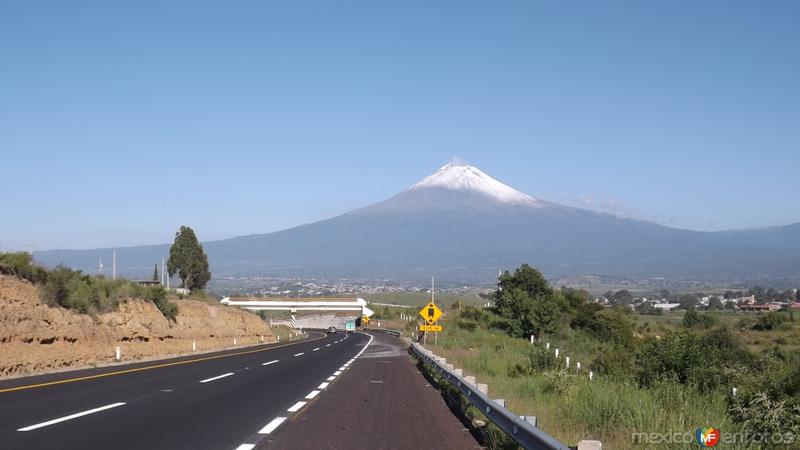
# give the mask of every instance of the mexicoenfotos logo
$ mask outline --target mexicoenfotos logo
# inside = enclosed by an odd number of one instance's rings
[[[719,442],[720,436],[720,430],[712,427],[697,429],[695,433],[695,437],[698,443],[699,444],[704,447],[713,447]]]

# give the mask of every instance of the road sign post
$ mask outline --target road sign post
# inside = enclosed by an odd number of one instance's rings
[[[438,332],[442,332],[442,326],[437,324],[442,315],[442,311],[431,301],[418,312],[425,322],[424,324],[419,325],[418,330],[425,333],[423,336],[423,343],[426,344],[428,332],[433,332],[435,339],[435,345],[438,344]]]

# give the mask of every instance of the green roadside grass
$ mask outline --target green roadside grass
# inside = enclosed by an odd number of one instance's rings
[[[733,433],[741,430],[728,416],[725,395],[719,392],[701,394],[685,385],[665,381],[648,388],[641,388],[632,383],[602,376],[589,380],[588,369],[592,361],[592,349],[578,337],[561,341],[550,340],[551,349],[560,348],[560,354],[571,356],[571,369],[528,371],[531,344],[525,340],[508,337],[502,331],[482,328],[470,331],[459,328],[452,319],[457,314],[451,314],[443,321],[444,331],[439,335],[438,346],[432,345],[432,339],[428,339],[428,347],[456,367],[464,369],[465,374],[475,376],[479,382],[488,384],[490,398],[505,398],[507,407],[516,414],[537,416],[540,428],[568,445],[576,445],[581,439],[595,439],[603,442],[604,448],[617,449],[650,448],[680,449],[697,447],[697,443],[648,443],[640,439],[637,443],[637,433],[694,433],[694,429],[711,426]],[[581,371],[576,373],[575,364],[579,360],[582,365]],[[749,448],[744,446],[726,445],[727,449]]]

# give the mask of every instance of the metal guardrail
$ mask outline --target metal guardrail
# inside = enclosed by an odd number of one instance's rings
[[[560,442],[540,429],[525,421],[478,390],[476,386],[468,382],[463,378],[445,367],[436,360],[436,356],[416,343],[412,343],[411,347],[414,353],[426,363],[433,367],[435,371],[441,374],[443,378],[456,388],[490,420],[516,442],[526,449],[545,450],[571,450],[568,446]]]
[[[365,331],[374,332],[381,332],[398,337],[402,336],[402,332],[399,330],[389,329],[383,328],[363,327],[364,332]]]

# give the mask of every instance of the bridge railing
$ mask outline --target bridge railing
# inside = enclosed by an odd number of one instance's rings
[[[470,382],[446,366],[441,359],[417,343],[412,343],[411,347],[413,352],[426,364],[441,375],[443,379],[455,387],[476,407],[491,421],[511,438],[525,449],[548,450],[569,450],[568,446],[560,442],[532,424],[524,420],[489,397],[479,390],[477,385]]]

